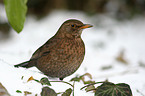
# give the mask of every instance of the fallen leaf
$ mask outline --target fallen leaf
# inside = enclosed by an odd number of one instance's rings
[[[18,93],[22,93],[22,91],[18,90],[15,91]]]
[[[127,60],[124,58],[124,50],[122,50],[116,58],[116,60],[125,64],[128,64]]]
[[[32,76],[26,81],[28,82],[32,80],[34,80],[33,76]]]
[[[139,66],[145,68],[145,62],[144,64],[141,60],[139,63]]]
[[[32,94],[32,92],[24,91],[24,96],[26,96],[30,94]]]
[[[104,66],[100,69],[103,70],[107,70],[112,68],[114,66],[110,65],[108,66]]]
[[[23,77],[22,75],[21,80],[23,80],[24,76]]]

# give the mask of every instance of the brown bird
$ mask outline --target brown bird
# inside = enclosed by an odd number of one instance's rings
[[[46,75],[52,77],[56,77],[60,79],[61,80],[67,76],[71,75],[72,74],[78,69],[82,62],[84,58],[85,52],[85,46],[83,41],[81,37],[82,30],[86,28],[92,27],[92,25],[87,24],[83,24],[81,21],[73,19],[72,19],[65,21],[61,26],[55,35],[51,38],[43,45],[34,52],[30,60],[17,65],[13,65],[16,67],[20,67],[29,68],[35,66],[42,72]]]

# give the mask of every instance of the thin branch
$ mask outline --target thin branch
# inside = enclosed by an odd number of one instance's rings
[[[75,87],[73,85],[68,82],[64,81],[48,81],[51,82],[59,82],[67,84],[73,87]]]
[[[85,88],[86,87],[97,84],[101,83],[105,83],[103,82],[94,82],[96,83],[92,83],[85,86],[80,89],[81,90]]]
[[[74,90],[75,80],[73,83],[73,96],[74,96]]]
[[[144,94],[137,89],[136,91],[142,95],[143,96],[145,96]]]

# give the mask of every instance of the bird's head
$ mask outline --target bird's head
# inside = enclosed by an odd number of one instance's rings
[[[62,25],[58,31],[58,34],[60,34],[64,36],[66,36],[70,38],[76,38],[80,37],[81,34],[83,29],[89,28],[93,26],[89,24],[84,24],[80,21],[75,19],[71,19],[66,21],[65,21]]]

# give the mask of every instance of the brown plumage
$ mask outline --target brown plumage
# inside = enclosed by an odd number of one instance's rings
[[[61,79],[59,80],[63,80],[63,78],[72,74],[78,69],[82,62],[84,58],[85,52],[85,47],[84,43],[81,38],[81,34],[83,29],[88,28],[93,26],[88,24],[83,24],[81,21],[73,19],[72,19],[65,21],[61,26],[55,35],[50,39],[43,45],[35,51],[30,60],[20,64],[14,66],[17,67],[22,67],[29,68],[35,66],[42,72],[46,75],[52,77],[56,77]]]

